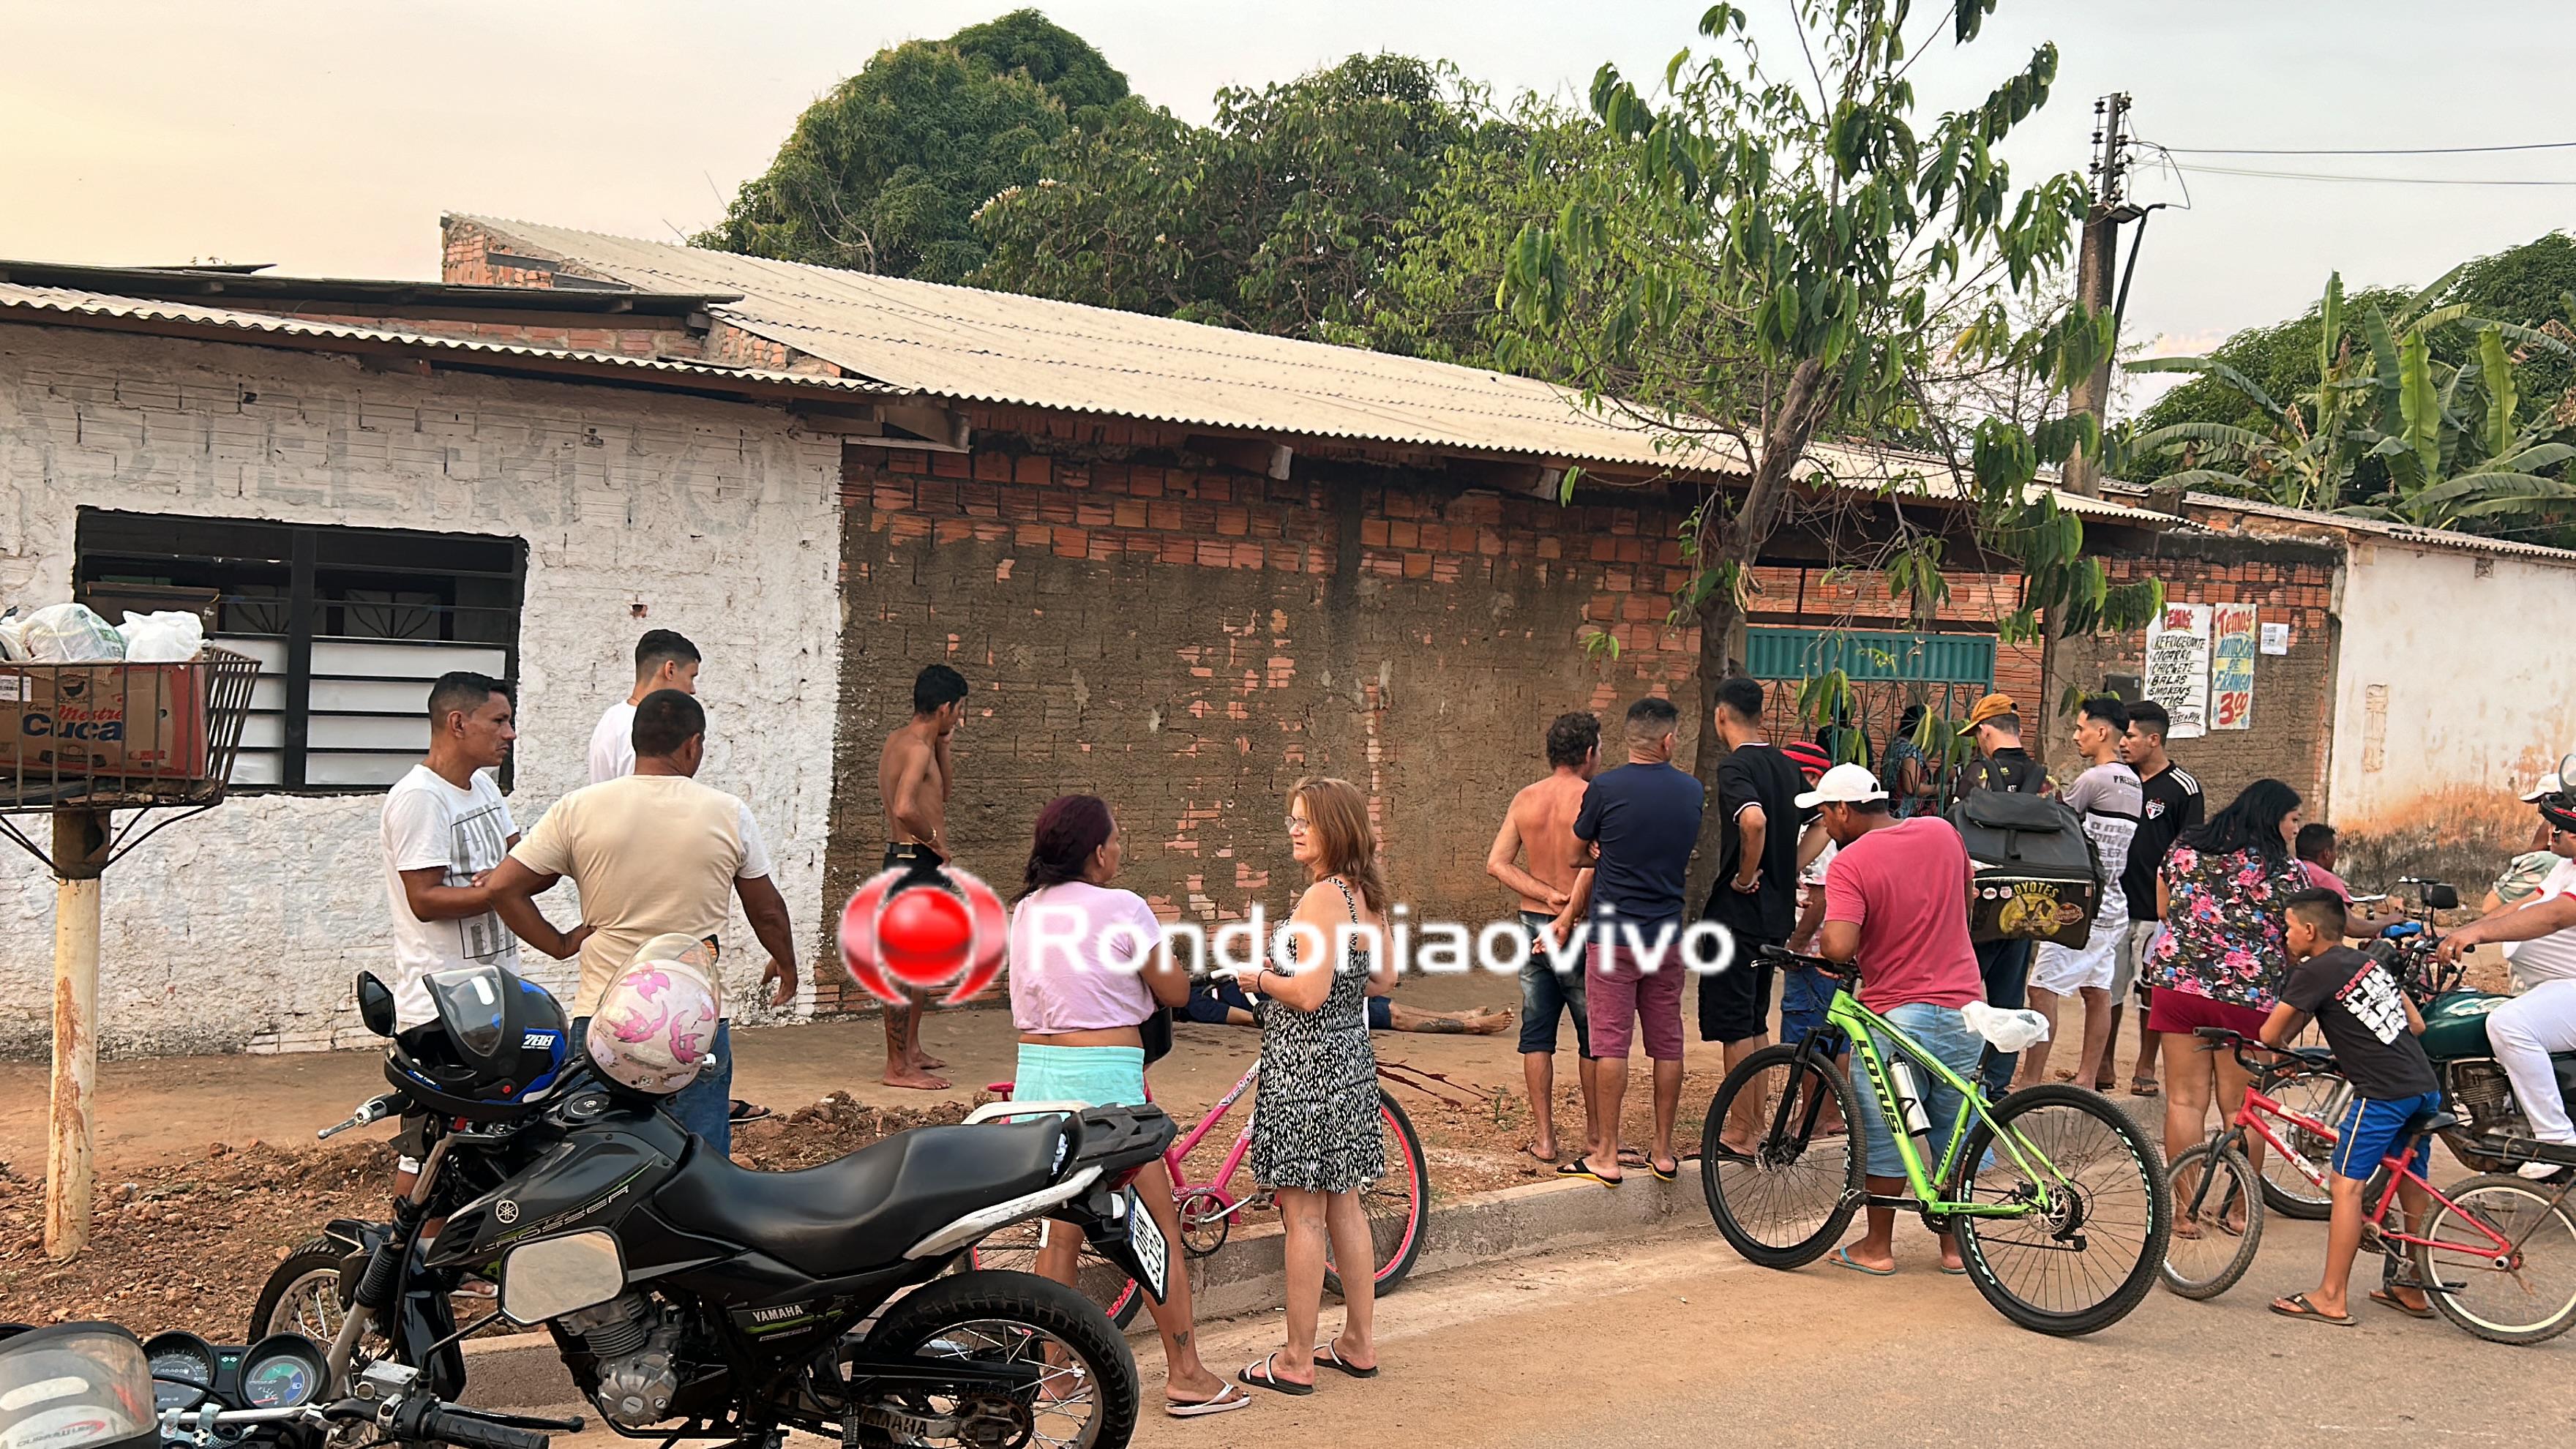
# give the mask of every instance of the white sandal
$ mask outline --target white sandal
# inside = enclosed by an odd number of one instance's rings
[[[1212,1415],[1250,1407],[1253,1401],[1252,1396],[1244,1389],[1232,1383],[1221,1383],[1219,1394],[1209,1399],[1192,1403],[1183,1403],[1167,1399],[1165,1409],[1167,1416],[1183,1419]]]

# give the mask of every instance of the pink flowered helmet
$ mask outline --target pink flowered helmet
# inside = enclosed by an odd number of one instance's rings
[[[584,1040],[592,1062],[604,1077],[628,1088],[653,1095],[673,1095],[693,1082],[709,1059],[721,1013],[711,953],[702,941],[679,932],[649,939],[632,957],[624,975],[605,992],[591,1017]]]

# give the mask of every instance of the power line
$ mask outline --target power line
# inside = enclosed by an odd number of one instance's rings
[[[2179,171],[2211,175],[2321,182],[2424,185],[2538,187],[2559,187],[2576,186],[2576,179],[2421,177],[2302,172],[2187,164],[2178,161],[2171,164]]]
[[[2161,148],[2180,154],[2213,155],[2280,155],[2284,156],[2367,155],[2417,155],[2470,154],[2559,149],[2576,149],[2576,141],[2478,146],[2410,148],[2360,148],[2338,149],[2316,148],[2217,148],[2167,147]]]

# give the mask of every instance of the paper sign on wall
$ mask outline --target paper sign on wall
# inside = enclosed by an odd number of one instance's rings
[[[2260,627],[2260,653],[2267,655],[2287,655],[2290,645],[2290,629],[2288,624],[2265,622]]]
[[[2258,608],[2253,604],[2221,603],[2212,607],[2213,640],[2210,723],[2212,728],[2242,730],[2250,727],[2258,622]]]
[[[2170,719],[2169,739],[2198,738],[2207,730],[2212,614],[2210,605],[2167,603],[2158,621],[2148,630],[2143,693],[2166,709]]]

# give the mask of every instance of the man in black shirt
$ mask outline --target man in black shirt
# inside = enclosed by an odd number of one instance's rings
[[[2332,1207],[2325,1269],[2319,1288],[2274,1301],[2271,1310],[2284,1316],[2350,1324],[2347,1297],[2350,1271],[2363,1231],[2365,1183],[2387,1157],[2406,1149],[2406,1123],[2443,1105],[2436,1076],[2418,1039],[2425,1022],[2391,974],[2377,962],[2342,944],[2347,921],[2343,897],[2332,889],[2314,888],[2286,898],[2286,948],[2291,964],[2261,1035],[2266,1046],[2285,1047],[2314,1019],[2355,1096],[2338,1129],[2328,1183]],[[2372,1299],[2415,1317],[2431,1316],[2421,1287],[2393,1286],[2372,1293]],[[2410,1222],[2428,1223],[2429,1196],[2416,1178],[2400,1177],[2399,1189]],[[2408,1156],[2417,1177],[2430,1168],[2430,1138],[2417,1137]],[[2178,1222],[2177,1234],[2196,1226]]]
[[[1964,722],[1977,753],[1961,770],[1960,793],[1979,788],[2008,793],[2049,793],[2049,780],[2037,761],[2022,746],[2017,705],[2009,695],[1990,693],[1977,701]],[[1975,949],[1988,1005],[2013,1011],[2024,1008],[2033,944],[2027,937],[1976,943]],[[1998,1098],[2008,1090],[2019,1054],[1990,1053],[1986,1064],[1988,1093]]]
[[[2146,1029],[2148,987],[2139,978],[2138,967],[2161,922],[2156,881],[2163,860],[2181,834],[2204,823],[2204,792],[2195,778],[2172,761],[2164,749],[2170,720],[2163,706],[2144,699],[2132,705],[2121,755],[2141,779],[2141,817],[2121,879],[2132,926],[2113,985],[2114,1014],[2104,1055],[2105,1071],[2116,1061],[2121,1002],[2134,986],[2139,1007],[2140,1045],[2130,1095],[2152,1098],[2160,1091],[2155,1074],[2161,1035]],[[2096,1084],[2107,1092],[2108,1082]]]
[[[1718,807],[1724,819],[1719,870],[1702,915],[1726,927],[1735,940],[1735,954],[1728,970],[1699,978],[1698,1011],[1701,1039],[1723,1043],[1727,1069],[1769,1043],[1767,1023],[1775,968],[1755,955],[1761,946],[1785,944],[1796,928],[1800,812],[1794,798],[1806,787],[1797,766],[1770,743],[1762,726],[1764,688],[1750,677],[1734,676],[1720,682],[1713,726],[1730,751],[1717,770]],[[1744,1094],[1745,1115],[1727,1132],[1728,1146],[1749,1146],[1760,1136],[1758,1094]]]

